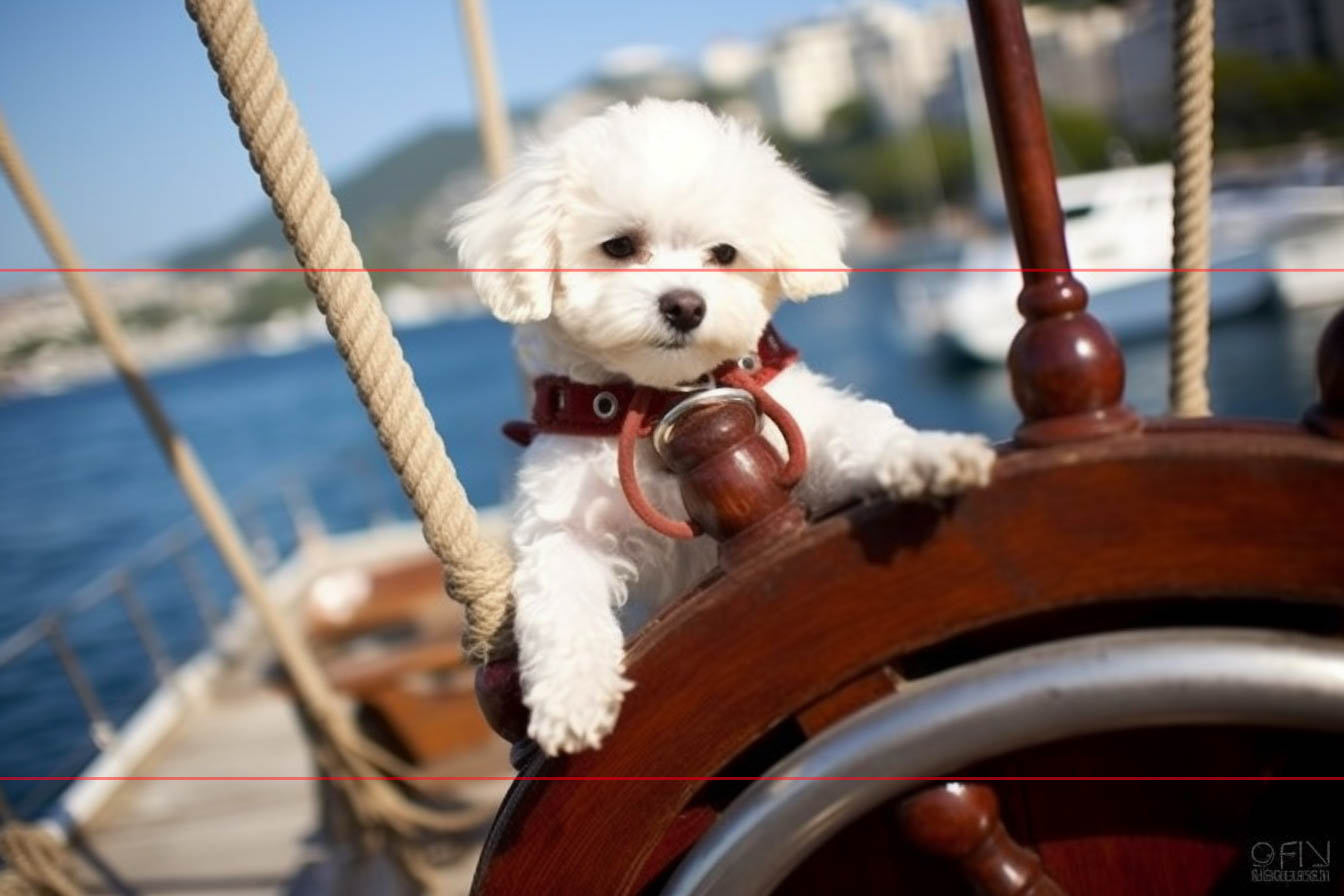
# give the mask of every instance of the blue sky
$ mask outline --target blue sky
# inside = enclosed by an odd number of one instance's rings
[[[193,28],[180,3],[173,0],[5,0],[0,5],[0,108],[90,266],[151,264],[166,250],[219,231],[257,207],[260,194]],[[456,0],[258,0],[271,41],[327,172],[338,177],[406,137],[437,122],[468,120],[472,113],[468,72],[458,32]],[[514,105],[546,97],[588,75],[605,52],[630,43],[665,45],[677,57],[691,59],[700,46],[718,36],[756,37],[835,6],[820,0],[754,0],[633,3],[608,0],[495,0],[487,3],[504,90]],[[0,190],[0,267],[43,266],[49,264],[8,190]]]

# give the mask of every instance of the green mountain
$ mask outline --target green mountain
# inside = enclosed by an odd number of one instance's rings
[[[334,184],[334,191],[355,238],[363,250],[369,267],[405,265],[394,248],[410,231],[416,214],[446,180],[480,166],[480,151],[474,126],[460,125],[433,129],[394,147],[363,168]],[[170,267],[224,267],[239,251],[260,247],[289,252],[279,223],[263,200],[256,213],[234,228],[218,236],[183,249],[167,260]]]

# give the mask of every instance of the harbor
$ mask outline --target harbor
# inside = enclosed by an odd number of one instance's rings
[[[482,3],[459,5],[472,122],[424,127],[440,115],[378,88],[389,143],[337,152],[342,174],[329,179],[322,103],[301,86],[310,21],[241,0],[187,0],[188,47],[219,120],[198,127],[187,88],[173,136],[228,148],[269,208],[204,198],[236,181],[199,175],[203,221],[148,265],[85,264],[65,221],[108,257],[149,251],[151,223],[141,244],[96,225],[71,197],[79,161],[53,148],[50,109],[1,88],[0,165],[32,230],[0,268],[0,774],[0,891],[7,896],[297,894],[717,896],[843,892],[1227,893],[1264,880],[1331,883],[1333,763],[1344,741],[1344,580],[1331,509],[1344,502],[1344,143],[1334,119],[1344,83],[1344,16],[1313,0],[1178,3],[864,3],[833,9],[754,9],[747,39],[668,31],[671,52],[613,30],[596,69],[534,82],[527,106],[505,104]],[[697,269],[661,268],[715,195],[675,191],[689,216],[661,236],[677,209],[623,211],[681,165],[707,186],[745,133],[741,163],[781,177],[759,194],[748,177],[722,181],[771,214],[714,231]],[[590,255],[609,273],[727,275],[737,295],[689,281],[653,291],[657,340],[623,348],[566,323],[593,296],[624,312],[625,291],[588,289]],[[549,146],[606,150],[553,136],[598,109],[651,94],[679,101],[611,112],[615,138],[681,122],[709,154],[632,144],[591,171]],[[557,451],[609,436],[611,455],[574,453],[576,492],[527,504],[538,456],[511,443],[527,417]],[[12,14],[4,54],[42,71],[32,36],[70,16]],[[152,188],[177,210],[195,153],[180,149]],[[164,25],[138,15],[105,25],[122,53]],[[835,387],[790,395],[791,346]],[[771,326],[711,336],[710,323],[764,303]],[[328,57],[346,33],[421,21],[407,16],[334,22]],[[531,322],[570,367],[558,368],[502,320]],[[163,53],[165,97],[179,95],[178,57]],[[831,402],[854,413],[817,426],[809,412]],[[105,85],[78,62],[70,79],[95,96]],[[664,364],[647,379],[614,348]],[[672,361],[710,372],[692,382],[665,374]],[[648,608],[629,581],[671,592]],[[14,133],[34,133],[31,168]],[[534,20],[504,26],[525,45]]]
[[[28,564],[0,563],[6,592],[16,596],[3,609],[13,627],[49,606],[60,607],[108,570],[132,561],[160,531],[183,526],[159,545],[184,537],[183,507],[114,383],[0,405],[0,441],[12,439],[3,476],[3,531],[14,533],[7,549],[30,559]],[[238,508],[264,557],[294,549],[293,523],[284,524],[283,476],[256,474],[267,465],[296,471],[331,532],[358,532],[380,520],[409,518],[409,510],[376,450],[363,439],[364,419],[339,380],[338,362],[330,348],[316,345],[290,354],[234,357],[162,376],[158,385]],[[913,275],[857,274],[849,291],[834,302],[784,308],[778,326],[812,363],[840,382],[885,399],[919,427],[976,429],[1006,438],[1016,417],[1003,368],[960,367],[904,330],[893,298]],[[459,454],[459,467],[472,497],[487,507],[501,503],[516,448],[498,433],[499,424],[523,412],[508,353],[508,331],[497,323],[477,318],[406,331],[405,344],[431,402],[438,404],[445,439]],[[1220,412],[1243,417],[1290,420],[1313,396],[1310,344],[1333,307],[1289,310],[1270,307],[1216,325],[1211,375]],[[0,724],[19,724],[22,693],[44,692],[42,721],[28,724],[33,738],[4,742],[5,765],[17,774],[74,774],[80,770],[79,756],[62,766],[51,762],[88,727],[52,656],[44,655],[31,666],[10,663],[0,671],[7,699],[0,701]],[[149,660],[115,599],[94,620],[74,623],[70,638],[117,723],[129,717],[125,696],[144,698],[157,687]],[[183,598],[181,575],[170,562],[138,586],[149,613],[162,627],[175,660],[186,662],[205,641],[196,604]],[[1131,400],[1150,412],[1163,407],[1166,345],[1160,336],[1125,341]],[[20,449],[31,431],[58,432],[77,423],[97,433],[100,444],[125,446],[106,455],[110,468],[89,463],[86,451],[63,441],[40,453]],[[197,559],[221,614],[234,607],[225,574],[204,552]],[[97,482],[112,483],[120,495],[95,514],[79,512]],[[315,439],[334,448],[329,456],[300,466]],[[482,387],[466,395],[455,388],[470,371]],[[323,410],[300,420],[286,410],[296,405]],[[52,521],[35,530],[30,520]]]

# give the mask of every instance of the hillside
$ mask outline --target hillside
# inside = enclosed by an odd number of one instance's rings
[[[392,246],[408,234],[421,207],[439,193],[444,183],[469,174],[479,167],[479,148],[474,128],[468,124],[435,129],[401,144],[334,185],[334,190],[358,244],[364,249],[368,266],[406,266],[406,258],[386,258]],[[278,222],[263,200],[254,214],[229,232],[185,248],[166,260],[169,267],[225,267],[238,252],[255,248],[274,249],[288,255],[288,249]]]

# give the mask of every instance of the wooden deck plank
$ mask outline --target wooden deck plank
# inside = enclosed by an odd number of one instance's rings
[[[313,868],[327,857],[317,837],[316,783],[302,780],[273,781],[141,780],[126,783],[83,833],[91,848],[134,891],[149,894],[180,894],[184,896],[242,896],[326,890],[334,875]],[[265,776],[305,777],[313,774],[304,739],[289,703],[282,697],[261,688],[236,690],[195,712],[137,774],[162,777]],[[433,774],[510,775],[506,746],[501,741],[451,763],[454,769],[432,769]],[[451,866],[443,868],[443,893],[467,893],[480,844],[473,840]],[[507,782],[473,782],[456,790],[463,797],[478,804],[497,805],[507,788]],[[89,893],[113,892],[90,875]]]
[[[275,657],[259,631],[243,626],[229,646],[223,670],[175,728],[131,773],[153,779],[129,781],[117,788],[76,835],[97,862],[108,866],[121,883],[112,887],[89,867],[81,869],[88,893],[126,892],[196,896],[280,893],[396,896],[385,860],[354,862],[323,840],[319,828],[319,783],[302,779],[316,773],[289,697],[268,685]],[[273,594],[287,594],[307,587],[316,571],[330,566],[374,569],[387,581],[434,592],[439,612],[449,608],[441,598],[437,560],[429,564],[417,526],[397,527],[335,538],[320,552],[272,577]],[[507,743],[495,739],[425,770],[428,775],[511,775]],[[441,894],[467,893],[485,832],[484,825],[474,836],[458,842],[453,863],[442,868]],[[494,810],[507,792],[508,781],[436,785],[440,793],[450,789],[455,799]],[[292,780],[186,780],[216,777],[284,777]],[[285,605],[296,614],[300,606],[286,599]]]
[[[284,892],[288,881],[303,864],[309,849],[305,842],[315,828],[314,783],[305,781],[221,781],[145,780],[126,783],[84,833],[94,850],[135,890],[146,893],[239,894]],[[140,774],[171,777],[263,775],[270,776],[304,776],[313,774],[302,735],[289,703],[268,691],[256,690],[249,694],[217,701],[192,715]]]

